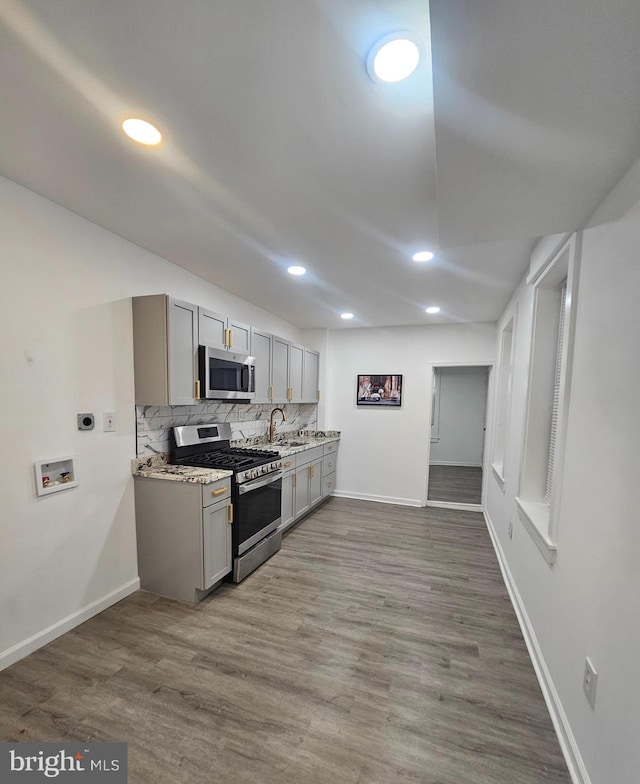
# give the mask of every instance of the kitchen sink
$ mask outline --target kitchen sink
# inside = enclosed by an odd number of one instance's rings
[[[294,447],[299,446],[303,446],[307,445],[307,441],[291,440],[284,440],[282,441],[278,441],[276,445]]]

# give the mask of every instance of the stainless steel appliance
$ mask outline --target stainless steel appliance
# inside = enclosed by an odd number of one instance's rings
[[[198,352],[200,391],[202,398],[251,401],[255,396],[255,358],[251,356],[201,345]]]
[[[282,533],[276,530],[281,520],[282,464],[279,453],[272,451],[234,448],[230,446],[231,428],[230,423],[212,423],[173,428],[170,437],[170,459],[173,464],[233,470],[232,485],[232,500],[234,512],[232,529],[233,551],[233,582],[239,582],[281,548]]]

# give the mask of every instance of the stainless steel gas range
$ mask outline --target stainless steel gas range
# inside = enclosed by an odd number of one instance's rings
[[[236,448],[230,446],[231,426],[227,423],[212,423],[173,428],[170,439],[170,460],[173,464],[233,470],[232,485],[233,519],[232,531],[233,549],[233,582],[239,582],[281,548],[282,534],[276,530],[281,520],[282,466],[279,452]]]

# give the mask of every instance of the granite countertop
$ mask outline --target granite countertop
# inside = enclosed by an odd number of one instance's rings
[[[192,483],[207,484],[232,476],[233,472],[228,470],[172,465],[167,462],[168,455],[164,454],[132,460],[132,474],[137,477],[168,480]]]
[[[133,475],[139,477],[205,484],[232,476],[232,471],[208,468],[181,466],[168,463],[169,455],[165,453],[146,457],[137,458],[131,461]],[[297,433],[282,433],[274,443],[270,443],[265,436],[244,440],[232,441],[232,447],[261,450],[271,450],[279,452],[281,457],[289,456],[340,439],[340,431],[305,431],[301,434]]]
[[[294,433],[284,433],[278,436],[276,432],[276,442],[270,443],[266,437],[234,442],[234,446],[248,449],[271,450],[279,452],[281,457],[289,456],[331,442],[340,441],[340,431],[315,431],[313,432],[304,432],[301,436]]]

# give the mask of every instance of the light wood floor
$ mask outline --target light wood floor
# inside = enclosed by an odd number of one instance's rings
[[[564,784],[570,781],[480,514],[438,509],[417,509],[333,498],[287,537],[280,552],[240,586],[226,585],[196,609],[140,591],[0,674],[0,740],[43,740],[128,741],[130,784],[421,784]]]
[[[428,499],[438,501],[458,503],[481,504],[482,478],[482,467],[429,465],[429,476]]]

